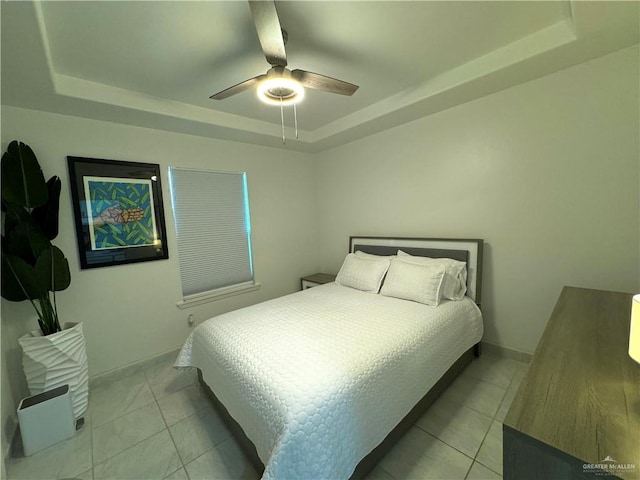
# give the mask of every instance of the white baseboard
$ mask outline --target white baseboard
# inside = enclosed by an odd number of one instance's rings
[[[143,360],[127,366],[105,372],[90,378],[89,381],[89,389],[94,388],[100,385],[111,383],[113,381],[145,370],[155,365],[162,363],[171,359],[171,358],[176,359],[180,349],[176,349],[165,353]]]
[[[527,363],[531,362],[532,354],[520,351],[488,342],[484,341],[481,341],[481,351],[498,356],[515,360]]]

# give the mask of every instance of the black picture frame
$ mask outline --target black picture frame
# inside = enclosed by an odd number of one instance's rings
[[[82,269],[87,269],[165,259],[168,257],[160,168],[157,164],[68,156],[67,158],[80,263]]]

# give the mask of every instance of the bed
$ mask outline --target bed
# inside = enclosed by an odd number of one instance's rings
[[[199,378],[263,479],[342,479],[363,477],[392,446],[471,360],[483,334],[482,319],[479,309],[481,294],[482,240],[350,237],[349,253],[335,283],[326,284],[218,316],[199,325],[186,341],[176,362],[176,367],[197,367]],[[365,263],[369,266],[387,256],[401,253],[416,257],[449,258],[466,264],[464,294],[460,300],[442,300],[436,306],[346,286],[344,273],[347,260],[363,263],[362,256],[373,255]],[[390,270],[382,276],[392,285]],[[391,291],[381,279],[382,291]]]

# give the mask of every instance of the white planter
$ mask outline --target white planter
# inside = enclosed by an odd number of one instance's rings
[[[68,383],[71,393],[75,419],[82,418],[88,407],[88,364],[86,354],[85,338],[82,329],[82,323],[66,323],[62,331],[44,337],[38,329],[20,338],[19,342],[23,351],[23,367],[31,395],[35,395]]]

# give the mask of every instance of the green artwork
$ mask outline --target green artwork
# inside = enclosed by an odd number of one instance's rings
[[[156,245],[157,238],[153,197],[150,180],[100,177],[84,177],[85,189],[88,200],[88,215],[92,249],[96,250]]]

